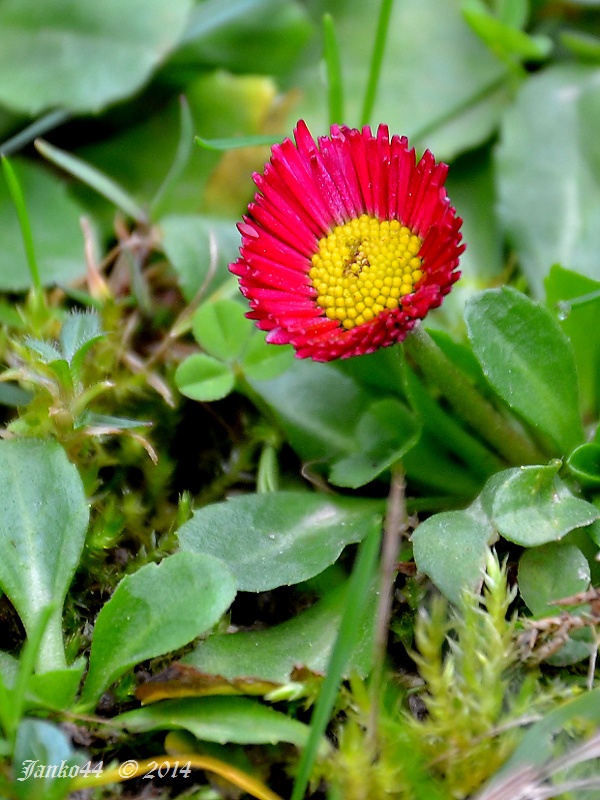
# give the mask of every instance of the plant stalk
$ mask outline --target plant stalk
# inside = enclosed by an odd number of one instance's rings
[[[525,434],[518,430],[493,407],[447,357],[419,322],[405,339],[404,348],[428,379],[434,383],[451,404],[458,415],[464,420],[488,443],[511,464],[528,464],[545,463],[547,460]]]

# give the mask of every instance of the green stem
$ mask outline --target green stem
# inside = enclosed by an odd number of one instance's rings
[[[481,478],[486,479],[503,468],[505,464],[474,436],[466,430],[454,415],[445,411],[428,392],[412,369],[407,364],[405,380],[411,402],[423,421],[424,426],[435,439],[446,449],[457,455],[461,460],[476,475]]]
[[[363,106],[361,117],[361,126],[369,124],[375,101],[385,47],[391,12],[393,4],[393,0],[382,0],[378,22],[375,41],[370,65],[368,81]]]
[[[343,107],[344,103],[339,46],[332,16],[326,13],[323,17],[324,51],[324,58],[327,76],[329,119],[330,125],[344,122],[344,114]]]
[[[547,460],[523,432],[519,431],[490,404],[448,358],[419,323],[407,337],[404,344],[405,349],[428,379],[436,385],[451,404],[458,415],[464,420],[488,443],[511,464],[530,464],[543,463]]]
[[[25,707],[27,690],[30,679],[34,672],[35,662],[38,657],[41,645],[49,619],[54,612],[54,606],[50,605],[41,610],[28,635],[20,655],[18,670],[12,689],[8,691],[0,679],[0,720],[6,736],[13,744]]]

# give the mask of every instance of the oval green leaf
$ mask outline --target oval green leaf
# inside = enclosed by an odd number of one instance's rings
[[[490,507],[490,516],[499,533],[508,540],[526,547],[534,547],[561,539],[570,531],[590,524],[600,517],[600,512],[594,505],[574,496],[563,481],[558,476],[560,461],[542,466],[528,466],[507,470],[494,478],[494,492]]]
[[[573,352],[569,342],[556,320],[547,309],[532,301],[515,289],[504,287],[482,292],[468,302],[465,311],[468,334],[475,353],[487,378],[498,394],[512,409],[540,431],[557,447],[560,454],[568,453],[585,438],[579,413],[578,380]]]
[[[333,463],[329,481],[338,486],[357,488],[373,480],[398,461],[416,444],[421,432],[421,425],[417,417],[397,400],[392,398],[373,401],[358,421],[356,429],[357,441],[357,451],[345,457]]]
[[[230,362],[239,358],[244,350],[254,328],[253,322],[245,317],[244,308],[240,303],[230,299],[220,299],[215,301],[202,304],[194,314],[193,323],[193,331],[195,339],[207,353],[217,359]]]
[[[252,381],[264,381],[272,379],[282,374],[294,363],[294,351],[291,345],[278,346],[267,344],[265,340],[265,333],[257,330],[252,336],[244,352],[241,364],[242,369],[246,377]]]
[[[194,354],[181,363],[176,371],[175,379],[179,391],[185,396],[198,401],[209,402],[224,398],[233,390],[235,379],[232,369],[227,365],[206,354]]]
[[[122,4],[113,0],[96,0],[92,3],[82,3],[78,0],[4,0],[0,5],[0,102],[8,107],[33,116],[47,109],[59,107],[75,111],[97,111],[108,104],[131,94],[141,87],[152,71],[176,44],[183,30],[192,6],[191,0],[129,0],[125,14]]]
[[[69,771],[72,766],[81,765],[85,760],[83,753],[74,751],[70,738],[58,725],[45,720],[25,718],[20,723],[16,738],[13,757],[15,768],[14,796],[22,800],[63,800],[68,797],[73,775],[69,779]],[[32,762],[36,768],[45,764],[46,770],[43,776],[35,773],[25,776],[27,768]],[[63,766],[63,776],[52,776],[51,767],[58,772]]]
[[[304,460],[321,461],[332,465],[330,480],[337,485],[357,487],[373,479],[409,450],[416,441],[420,426],[415,417],[396,398],[377,396],[363,388],[355,377],[330,364],[311,363],[297,359],[283,374],[270,381],[253,381],[252,386],[274,410],[294,449]]]
[[[175,650],[188,643],[215,624],[233,601],[236,591],[234,578],[224,563],[206,554],[190,553],[178,553],[164,559],[160,564],[150,563],[122,579],[111,598],[103,607],[98,616],[93,633],[89,670],[81,698],[83,707],[92,707],[102,693],[126,671],[140,662]]]
[[[362,540],[373,527],[381,525],[382,502],[329,496],[306,492],[283,491],[234,497],[227,501],[207,506],[195,512],[193,518],[180,527],[178,534],[181,550],[210,554],[224,561],[235,575],[240,590],[257,592],[301,582],[319,573],[336,560],[346,545]]]
[[[553,542],[542,546],[533,548],[523,553],[519,562],[518,573],[518,583],[521,596],[532,613],[537,616],[558,614],[562,610],[551,602],[586,590],[590,582],[590,568],[587,560],[579,548],[572,544]]]
[[[301,747],[305,744],[310,730],[308,726],[280,712],[244,697],[203,697],[178,700],[166,700],[116,716],[115,721],[130,731],[170,730],[185,729],[201,740],[224,744],[229,742],[245,744],[275,744],[282,741]]]
[[[468,510],[438,513],[420,524],[412,535],[415,562],[420,572],[426,574],[446,597],[454,603],[459,603],[465,590],[476,590],[482,581],[489,547],[497,537],[492,527],[483,516]]]
[[[517,97],[503,117],[500,145],[496,150],[499,219],[514,248],[533,294],[538,298],[543,296],[543,280],[551,265],[557,263],[593,278],[598,278],[598,253],[600,249],[600,227],[598,223],[600,212],[600,151],[597,145],[600,122],[600,102],[597,67],[568,64],[564,62],[530,76],[524,81]]]
[[[600,444],[594,442],[590,442],[582,445],[574,450],[567,460],[567,465],[572,475],[581,483],[587,486],[600,486]]]
[[[14,605],[29,636],[40,614],[49,604],[54,606],[42,643],[38,660],[39,672],[66,667],[62,637],[62,606],[82,551],[88,523],[89,511],[82,483],[76,468],[69,461],[64,451],[55,441],[22,440],[0,441],[0,545],[3,554],[0,560],[0,586]]]
[[[347,591],[347,583],[331,591],[308,610],[283,623],[264,630],[252,631],[242,631],[231,634],[215,634],[199,644],[183,661],[206,673],[221,675],[229,679],[245,677],[260,678],[284,684],[288,682],[295,666],[303,666],[318,674],[326,671],[330,655],[337,636]],[[355,673],[363,676],[368,673],[372,658],[372,639],[376,597],[373,591],[369,602],[365,604],[356,623],[360,631],[357,645],[348,663],[344,675]]]
[[[201,288],[212,291],[228,277],[232,277],[227,271],[227,264],[235,260],[239,252],[239,237],[233,221],[218,220],[195,214],[171,214],[161,218],[159,226],[162,236],[162,248],[177,274],[182,291],[186,300],[191,302]],[[150,153],[146,160],[155,160],[156,156]],[[137,131],[137,137],[144,136],[145,131]]]
[[[546,301],[549,310],[559,318],[559,324],[568,337],[574,352],[579,380],[581,410],[583,418],[593,418],[600,406],[600,389],[597,378],[600,361],[600,337],[590,336],[589,332],[595,328],[600,315],[600,294],[595,295],[600,289],[600,283],[570,270],[554,265],[545,281]],[[558,312],[562,305],[563,311]]]

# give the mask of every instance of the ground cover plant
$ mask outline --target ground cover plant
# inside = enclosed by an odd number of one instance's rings
[[[5,0],[0,5],[0,323],[0,798],[216,798],[443,799],[593,798],[600,788],[600,691],[595,685],[600,616],[600,335],[600,3],[593,0],[143,0],[94,0]]]

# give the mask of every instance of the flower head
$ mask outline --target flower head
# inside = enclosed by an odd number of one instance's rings
[[[334,124],[328,136],[314,140],[304,122],[299,122],[294,133],[295,144],[290,138],[273,147],[271,157],[262,175],[253,175],[258,190],[239,229],[242,237],[239,259],[229,268],[239,278],[241,290],[252,308],[247,316],[268,333],[267,342],[293,345],[298,356],[324,361],[364,354],[403,340],[417,320],[439,305],[461,274],[456,270],[462,250],[460,227],[462,222],[451,205],[443,185],[448,168],[427,151],[418,162],[405,137],[390,137],[386,126],[381,125],[374,136],[368,127],[361,131]]]

